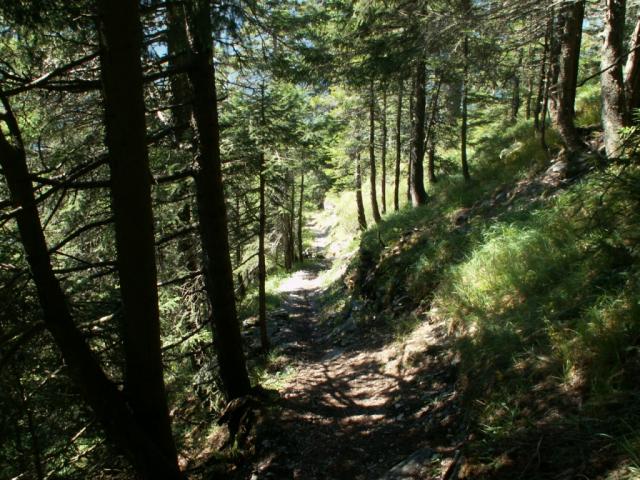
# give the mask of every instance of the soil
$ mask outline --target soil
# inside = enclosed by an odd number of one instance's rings
[[[321,274],[336,261],[345,262],[340,249],[330,244],[328,235],[336,216],[331,215],[322,223],[317,217],[310,226],[315,236],[313,251],[317,261],[303,270],[299,270],[281,284],[283,311],[270,319],[273,330],[272,343],[285,357],[283,363],[296,371],[278,392],[276,400],[265,411],[257,425],[253,457],[235,472],[234,479],[313,479],[443,478],[454,458],[459,459],[458,449],[466,433],[460,413],[459,398],[455,385],[455,360],[451,356],[445,329],[442,325],[427,318],[407,337],[399,339],[388,333],[380,333],[372,319],[343,318],[339,324],[321,320],[320,309],[327,291],[322,287]]]

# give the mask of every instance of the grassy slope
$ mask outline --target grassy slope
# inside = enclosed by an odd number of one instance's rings
[[[468,478],[573,478],[581,472],[592,478],[636,478],[640,473],[640,412],[639,401],[640,355],[640,283],[637,239],[640,229],[637,188],[640,172],[630,167],[613,166],[590,173],[569,187],[550,194],[526,187],[549,166],[528,121],[510,127],[496,123],[475,130],[474,181],[468,185],[455,176],[443,179],[431,189],[431,203],[419,209],[403,209],[363,235],[358,256],[352,268],[354,293],[370,318],[382,319],[396,328],[426,319],[445,322],[457,339],[460,361],[460,386],[465,389],[473,440],[466,447]],[[355,225],[353,208],[343,208],[344,224]],[[346,207],[350,197],[346,193],[339,202]],[[521,193],[509,200],[515,189]]]

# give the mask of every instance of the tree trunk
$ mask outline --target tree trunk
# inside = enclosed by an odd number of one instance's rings
[[[243,252],[241,238],[242,238],[241,225],[241,221],[240,194],[238,193],[235,197],[234,227],[235,245],[235,267],[238,268],[242,263],[242,254]],[[238,297],[238,298],[243,299],[246,293],[246,290],[242,274],[239,270],[236,276]]]
[[[411,158],[411,168],[410,187],[412,204],[414,207],[425,204],[428,198],[424,187],[423,170],[425,126],[425,110],[426,106],[425,89],[426,78],[424,61],[420,60],[416,66],[415,89],[414,94],[415,100],[414,109],[413,128]]]
[[[394,210],[399,211],[399,199],[400,177],[401,155],[401,134],[402,106],[404,82],[401,78],[399,82],[396,123],[396,156],[395,167],[394,190]]]
[[[357,153],[355,157],[355,187],[357,210],[358,223],[361,231],[365,231],[367,228],[367,224],[365,214],[362,192],[361,168],[360,161],[360,153]]]
[[[262,150],[259,154],[259,218],[258,247],[258,280],[259,284],[258,313],[258,323],[260,331],[261,347],[264,352],[270,350],[270,342],[268,337],[266,307],[266,258],[265,247],[266,225],[267,218],[266,213],[266,191],[265,156]],[[265,87],[263,82],[260,89],[261,99],[260,107],[261,123],[261,127],[265,127],[266,122],[265,115]]]
[[[283,247],[284,267],[286,271],[290,272],[293,268],[292,244],[291,231],[290,227],[291,223],[290,213],[287,208],[287,211],[283,212],[280,217],[281,223],[281,229],[283,241]]]
[[[0,165],[5,176],[13,205],[20,208],[16,216],[18,229],[42,310],[44,324],[61,352],[69,375],[115,445],[124,452],[134,465],[140,477],[145,479],[166,478],[181,479],[175,457],[168,457],[156,442],[156,438],[143,430],[125,400],[124,396],[105,374],[74,322],[63,292],[53,270],[37,207],[24,152],[15,121],[10,120],[11,129],[17,140],[18,147],[11,146],[0,129]],[[8,103],[2,100],[8,110]]]
[[[297,261],[296,254],[295,242],[294,225],[296,216],[295,215],[295,201],[296,195],[295,190],[295,173],[291,170],[291,186],[290,205],[290,209],[288,226],[288,233],[290,240],[289,244],[290,252],[291,259],[295,262]]]
[[[531,108],[533,92],[533,78],[532,73],[529,66],[527,69],[527,91],[525,107],[525,117],[528,121],[531,117],[531,112],[532,112]],[[530,49],[529,54],[530,58],[532,54]]]
[[[176,460],[176,451],[172,436],[163,377],[154,236],[154,224],[151,200],[151,178],[146,140],[145,111],[141,61],[142,33],[137,2],[122,2],[117,6],[106,0],[99,0],[98,5],[101,73],[105,113],[106,144],[109,152],[111,199],[114,216],[117,263],[123,311],[122,325],[125,360],[124,390],[136,418],[142,427],[155,441],[167,459]]]
[[[387,148],[387,96],[386,85],[383,89],[383,103],[380,117],[382,138],[381,139],[381,168],[382,172],[381,179],[381,191],[382,213],[386,215],[386,194],[387,172],[386,166]]]
[[[622,154],[622,139],[620,135],[620,129],[628,125],[622,67],[620,60],[624,54],[622,49],[625,18],[626,0],[605,0],[604,29],[604,40],[601,58],[601,70],[608,69],[601,74],[602,103],[602,117],[603,121],[605,150],[608,157],[613,158]]]
[[[258,323],[260,331],[261,347],[266,352],[270,347],[267,328],[266,303],[266,265],[265,246],[266,222],[265,187],[266,189],[265,162],[264,153],[259,153],[259,214],[258,259],[259,303]]]
[[[188,72],[193,94],[192,108],[198,143],[197,168],[195,175],[197,204],[204,259],[205,281],[211,304],[214,330],[214,339],[224,392],[228,400],[248,394],[250,386],[242,345],[242,339],[237,315],[228,237],[228,228],[222,176],[219,143],[219,130],[214,66],[212,55],[213,43],[209,4],[206,0],[187,2],[187,27],[191,50],[192,65]]]
[[[370,125],[369,148],[370,180],[372,213],[375,223],[381,223],[381,218],[378,206],[376,187],[376,172],[375,149],[375,107],[374,84],[373,80],[371,80],[370,85],[369,120]]]
[[[512,122],[516,122],[519,111],[521,102],[520,97],[520,78],[522,65],[523,53],[521,48],[518,54],[518,61],[516,69],[512,78],[512,97],[510,117]]]
[[[412,82],[411,88],[411,92],[409,96],[409,117],[411,126],[410,131],[410,149],[408,161],[407,172],[407,202],[410,203],[412,202],[411,188],[412,176],[412,149],[415,142],[413,135],[415,131],[413,127],[414,123],[414,119],[415,105],[414,103],[415,99],[414,97],[416,88],[416,80],[414,75]]]
[[[301,262],[304,260],[303,245],[303,219],[304,197],[304,172],[301,172],[299,202],[298,215],[297,230],[298,252],[298,256]]]
[[[629,114],[633,114],[633,110],[640,108],[640,17],[639,15],[631,38],[629,53],[625,67],[624,77],[625,91],[627,103],[627,110]]]
[[[186,149],[194,147],[194,140],[190,126],[191,114],[190,102],[192,93],[186,73],[179,73],[169,76],[169,82],[172,99],[171,115],[175,146],[181,149]],[[189,49],[182,6],[176,3],[168,3],[167,8],[167,44],[169,67],[174,69],[183,68],[188,64],[188,53]],[[178,239],[178,249],[182,255],[188,272],[197,272],[200,268],[196,245],[193,236],[189,234]],[[192,208],[190,200],[186,200],[185,204],[178,214],[178,218],[185,228],[191,227],[192,218]],[[184,182],[179,185],[178,197],[184,197],[187,187]]]
[[[560,38],[559,57],[553,61],[557,64],[557,78],[552,88],[552,102],[555,106],[553,120],[560,136],[569,151],[577,151],[584,148],[574,124],[575,110],[575,100],[577,84],[583,18],[585,5],[583,1],[568,3],[563,6],[560,15],[562,19],[558,24],[563,28],[556,33]]]
[[[461,162],[463,177],[465,181],[470,181],[470,176],[467,158],[467,140],[468,118],[468,85],[469,81],[468,76],[468,57],[469,51],[468,40],[468,36],[465,35],[464,39],[463,48],[464,62],[463,77],[462,100],[462,113],[461,136]]]
[[[548,22],[545,34],[544,41],[543,52],[540,64],[539,80],[534,110],[534,127],[538,132],[540,129],[540,116],[542,109],[542,105],[544,98],[544,93],[547,76],[547,60],[549,48],[550,22]]]
[[[436,183],[437,179],[435,173],[435,130],[438,108],[439,97],[442,81],[442,77],[438,76],[436,89],[433,93],[430,103],[430,116],[427,131],[427,137],[426,144],[428,148],[428,178],[430,183]]]

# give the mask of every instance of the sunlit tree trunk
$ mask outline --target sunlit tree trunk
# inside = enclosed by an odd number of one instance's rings
[[[401,78],[399,84],[397,106],[395,141],[396,153],[394,179],[394,210],[399,211],[399,198],[400,178],[401,156],[401,134],[402,112],[403,91],[404,87],[404,82]]]
[[[298,256],[300,261],[304,261],[303,242],[303,222],[304,214],[303,216],[304,202],[304,173],[302,170],[300,181],[299,203],[298,210],[297,235],[298,249]]]
[[[428,198],[424,186],[423,170],[424,148],[425,126],[425,113],[426,103],[425,92],[426,74],[424,60],[419,60],[416,66],[415,87],[414,96],[415,100],[414,109],[413,128],[411,158],[411,178],[410,187],[412,206],[417,206],[425,204]]]
[[[602,117],[603,121],[605,150],[608,157],[612,158],[621,155],[622,139],[619,130],[628,124],[627,117],[622,66],[620,62],[623,54],[623,38],[625,19],[625,12],[626,4],[625,0],[605,0],[604,25],[604,40],[601,57],[601,67],[604,71],[601,76],[602,104]]]
[[[427,130],[427,137],[426,144],[428,148],[428,179],[430,183],[436,183],[437,179],[435,173],[435,141],[436,131],[435,131],[438,109],[439,96],[442,83],[442,78],[440,74],[437,79],[437,83],[430,102],[430,115]]]
[[[381,193],[382,213],[386,215],[386,194],[387,172],[386,157],[387,159],[387,91],[385,86],[383,89],[383,97],[382,108],[380,113],[381,131]]]
[[[375,149],[375,106],[374,83],[371,79],[370,86],[369,111],[369,134],[369,154],[370,186],[371,190],[370,194],[371,198],[372,214],[375,222],[380,224],[381,218],[378,206],[377,197]]]
[[[632,35],[629,50],[629,55],[625,66],[624,77],[625,91],[627,103],[627,109],[630,114],[636,109],[640,109],[640,15],[639,15]]]
[[[416,80],[415,75],[412,80],[411,91],[409,97],[409,118],[411,127],[410,130],[410,139],[409,156],[407,166],[407,202],[410,203],[412,202],[411,190],[412,174],[412,149],[415,141],[413,136],[415,132],[413,127],[414,123],[415,100]]]
[[[574,124],[575,110],[575,104],[583,20],[585,6],[583,1],[565,4],[559,14],[562,18],[558,23],[559,30],[556,34],[559,38],[558,58],[553,60],[557,67],[557,73],[552,80],[556,82],[552,86],[553,121],[566,147],[571,151],[579,151],[583,146]]]
[[[469,44],[468,37],[466,34],[463,41],[463,55],[464,57],[462,99],[462,112],[461,135],[461,164],[464,181],[470,181],[470,176],[467,155],[467,141],[468,119],[468,102],[469,80],[468,69],[469,71],[469,62],[468,58],[469,52]]]
[[[545,34],[542,56],[540,63],[539,79],[536,98],[534,106],[534,127],[538,132],[540,129],[540,117],[543,107],[544,93],[547,80],[547,63],[549,48],[550,22],[548,22]]]
[[[365,214],[362,192],[361,168],[360,161],[360,153],[355,154],[355,190],[356,196],[357,214],[359,227],[363,231],[367,229],[367,224]]]
[[[518,62],[514,73],[512,79],[512,97],[510,117],[512,122],[516,121],[520,108],[521,103],[520,96],[521,71],[522,65],[523,53],[521,48],[518,54]]]

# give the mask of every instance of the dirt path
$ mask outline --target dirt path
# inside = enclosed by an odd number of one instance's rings
[[[378,334],[370,326],[364,327],[350,318],[336,328],[319,321],[318,307],[323,295],[321,275],[340,254],[339,250],[329,252],[330,223],[320,223],[317,218],[310,226],[315,236],[314,249],[318,255],[325,253],[325,257],[314,265],[295,273],[281,285],[284,309],[288,314],[278,322],[273,343],[285,353],[287,363],[295,367],[295,373],[281,390],[277,405],[258,429],[256,452],[258,460],[245,478],[253,479],[376,479],[413,454],[419,461],[412,472],[383,478],[440,478],[447,461],[455,453],[451,447],[462,434],[453,420],[457,415],[457,399],[453,384],[454,373],[447,349],[443,347],[444,333],[438,326],[425,322],[410,336],[401,341]]]

